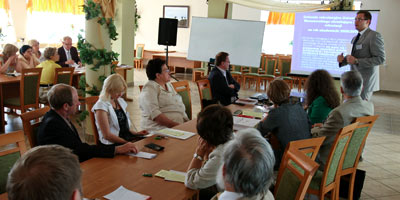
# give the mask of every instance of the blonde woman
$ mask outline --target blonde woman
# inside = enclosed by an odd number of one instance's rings
[[[40,53],[40,48],[39,44],[41,44],[35,39],[33,39],[28,41],[28,45],[32,47],[32,54],[41,62],[45,61],[45,59],[41,52]]]
[[[32,51],[32,47],[28,45],[23,45],[20,49],[19,54],[20,52],[19,58],[18,56],[18,61],[23,69],[34,68],[41,63],[39,61],[34,55],[33,57]]]
[[[16,53],[18,52],[18,48],[15,46],[11,44],[7,44],[4,46],[3,53],[2,51],[3,56],[1,57],[0,58],[0,73],[11,73],[15,70],[18,72],[22,71],[21,70],[21,68],[18,62],[18,57]]]
[[[135,140],[144,135],[149,133],[145,130],[138,132],[130,131],[131,123],[129,118],[129,114],[126,110],[127,104],[121,96],[126,92],[127,85],[123,78],[117,74],[113,74],[108,77],[104,82],[102,91],[101,92],[99,100],[97,101],[92,110],[95,114],[95,118],[96,124],[99,134],[99,139],[103,144],[108,145],[113,145],[123,144]]]

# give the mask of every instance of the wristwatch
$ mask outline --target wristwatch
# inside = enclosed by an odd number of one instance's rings
[[[196,153],[192,156],[195,158],[201,161],[203,161],[203,157],[199,155]]]

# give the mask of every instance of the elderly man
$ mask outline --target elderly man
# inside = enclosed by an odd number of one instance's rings
[[[216,66],[212,69],[208,78],[210,82],[212,93],[213,99],[220,102],[223,105],[228,105],[234,102],[238,97],[238,93],[240,89],[240,84],[235,81],[232,77],[229,71],[229,67],[230,63],[229,54],[225,52],[219,52],[216,56]]]
[[[82,66],[78,53],[77,49],[76,48],[72,46],[72,38],[68,36],[64,36],[62,44],[64,45],[62,47],[58,48],[58,53],[60,57],[58,62],[56,63],[63,67],[73,67],[78,66],[76,65]]]
[[[217,180],[220,187],[226,190],[217,198],[221,200],[235,199],[250,200],[262,199],[267,200],[273,200],[274,198],[269,188],[273,180],[273,171],[275,159],[274,154],[270,145],[261,135],[256,129],[245,129],[237,133],[234,139],[227,143],[224,149],[223,158],[223,165],[219,172]]]
[[[349,64],[351,65],[351,69],[359,71],[363,79],[363,85],[364,87],[360,97],[365,100],[371,100],[373,92],[379,90],[379,66],[385,62],[385,58],[384,43],[383,38],[380,33],[373,30],[369,29],[371,22],[372,17],[370,11],[360,10],[357,14],[355,21],[355,27],[359,33],[352,40],[353,47],[351,54],[344,57],[343,54],[338,55],[337,59],[340,67]]]
[[[15,163],[8,176],[7,183],[8,200],[41,200],[45,199],[74,200],[81,200],[81,178],[82,172],[76,155],[75,155],[68,149],[58,145],[49,145],[32,148],[27,152]]]
[[[79,161],[82,162],[94,157],[114,157],[115,154],[136,153],[137,150],[134,144],[129,142],[119,146],[111,145],[108,146],[104,145],[89,145],[86,143],[82,143],[80,138],[76,129],[70,120],[70,116],[76,113],[80,104],[76,89],[68,85],[62,84],[57,84],[50,89],[48,93],[48,99],[52,109],[46,113],[39,128],[37,139],[39,145],[58,144],[71,149],[79,157]]]
[[[150,60],[146,68],[146,73],[149,80],[144,86],[139,97],[139,106],[142,111],[142,115],[141,126],[143,130],[159,130],[168,127],[173,127],[189,120],[185,112],[185,106],[180,95],[175,91],[170,81],[170,77],[169,70],[164,61],[160,59]]]
[[[331,148],[333,142],[334,142],[336,135],[340,129],[352,123],[353,120],[358,117],[373,115],[374,113],[374,107],[372,103],[368,101],[363,100],[360,95],[362,91],[363,85],[363,80],[359,72],[355,71],[349,71],[342,74],[341,79],[341,92],[343,95],[344,103],[332,110],[323,124],[315,124],[313,129],[311,130],[313,137],[327,136],[320,150],[319,157],[317,161],[321,164],[319,168],[323,168],[329,155]]]

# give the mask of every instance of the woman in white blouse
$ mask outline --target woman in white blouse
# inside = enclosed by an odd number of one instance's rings
[[[173,127],[189,120],[185,112],[185,105],[183,104],[181,96],[175,91],[170,81],[170,72],[164,61],[160,59],[153,59],[148,62],[146,69],[146,73],[149,80],[144,86],[139,97],[139,105],[142,112],[142,116],[141,125],[142,129],[151,130],[159,130],[168,127]]]
[[[98,131],[99,135],[99,139],[102,143],[107,145],[116,144],[123,144],[135,140],[140,139],[144,135],[148,134],[148,132],[144,130],[139,132],[135,132],[130,129],[131,125],[129,114],[126,109],[127,108],[127,104],[121,96],[126,92],[127,84],[121,76],[117,74],[113,74],[106,78],[104,82],[103,87],[99,99],[93,107],[92,110],[95,114],[96,124]]]

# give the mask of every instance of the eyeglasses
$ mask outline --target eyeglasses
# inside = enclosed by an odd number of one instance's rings
[[[171,70],[167,69],[162,72],[164,72],[169,73],[170,71]]]
[[[368,19],[358,18],[353,19],[356,21],[361,21],[366,20]]]

